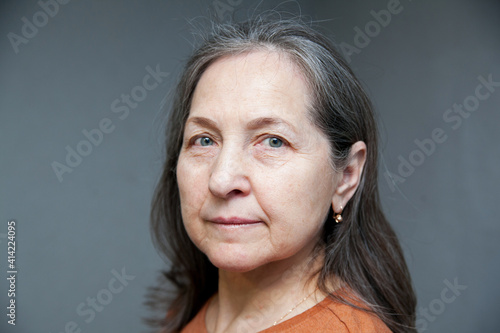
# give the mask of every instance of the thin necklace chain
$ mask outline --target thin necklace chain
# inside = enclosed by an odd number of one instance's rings
[[[274,326],[279,322],[280,322],[295,309],[301,304],[305,301],[311,296],[315,293],[318,288],[317,288],[307,296],[305,297],[297,304],[285,314],[278,320],[274,322],[273,326]]]

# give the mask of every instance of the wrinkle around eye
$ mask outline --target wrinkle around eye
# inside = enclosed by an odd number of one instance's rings
[[[197,134],[195,133],[189,135],[185,137],[182,147],[182,151],[188,156],[195,157],[202,157],[204,158],[209,157],[211,158],[217,154],[218,144],[218,140],[211,135],[206,133],[201,133]],[[212,144],[206,146],[202,146],[199,141],[204,138],[208,138],[211,140]]]
[[[259,140],[258,144],[252,147],[253,155],[254,157],[263,162],[280,161],[284,159],[288,160],[292,153],[293,149],[288,141],[280,136],[276,135],[266,135],[263,139]],[[277,138],[282,142],[282,146],[276,147],[270,146],[269,139]]]

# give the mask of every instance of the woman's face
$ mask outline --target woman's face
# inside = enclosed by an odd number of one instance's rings
[[[329,161],[330,146],[325,136],[308,119],[307,108],[310,98],[306,82],[297,67],[285,56],[273,52],[255,51],[246,54],[224,57],[211,64],[202,76],[195,90],[189,116],[185,126],[184,139],[177,166],[177,174],[183,222],[189,236],[199,249],[204,252],[216,267],[232,271],[246,272],[278,260],[300,258],[309,254],[317,241],[334,195],[337,179]]]

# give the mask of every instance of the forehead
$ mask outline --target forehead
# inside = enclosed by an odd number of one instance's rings
[[[206,115],[219,116],[226,111],[237,113],[241,116],[265,116],[271,113],[282,116],[288,113],[289,117],[303,117],[309,104],[310,95],[306,80],[299,68],[286,53],[260,50],[236,55],[226,56],[218,59],[210,65],[200,78],[194,93],[190,113],[190,117],[202,113]]]

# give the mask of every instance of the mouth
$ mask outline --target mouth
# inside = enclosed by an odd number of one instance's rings
[[[263,223],[262,221],[243,218],[237,217],[231,217],[227,218],[223,217],[217,217],[208,221],[221,226],[232,227],[238,227],[249,226],[258,224]]]

